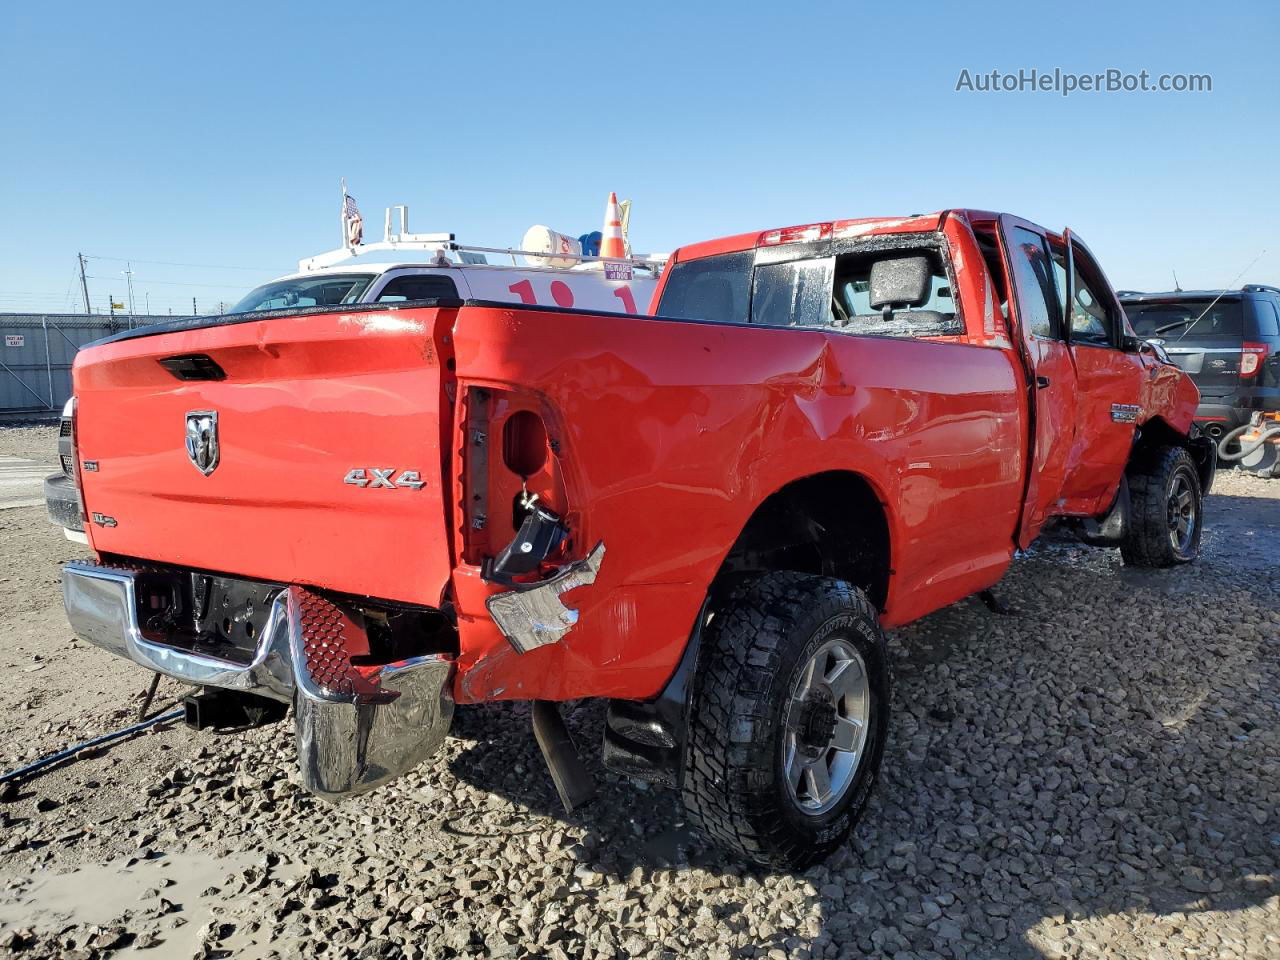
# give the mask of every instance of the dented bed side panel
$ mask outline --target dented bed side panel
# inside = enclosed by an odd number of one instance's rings
[[[454,333],[460,399],[474,388],[512,396],[545,414],[559,486],[551,495],[570,528],[571,560],[582,561],[599,542],[607,547],[592,582],[556,595],[577,616],[560,637],[519,654],[494,622],[486,603],[508,588],[485,582],[464,555],[453,575],[461,648],[454,696],[462,703],[493,699],[567,699],[584,696],[647,697],[659,691],[679,660],[707,588],[757,505],[791,481],[829,470],[861,473],[884,502],[889,517],[893,572],[884,621],[903,623],[995,582],[1009,562],[1021,488],[1024,448],[1019,379],[1009,350],[969,343],[858,337],[825,332],[467,305],[459,311]],[[486,530],[491,549],[515,534],[498,501],[487,503]],[[509,490],[520,486],[498,455],[501,429],[494,427],[487,467]],[[469,481],[455,472],[458,537],[475,533],[466,514]],[[453,449],[464,458],[471,436],[461,415]]]

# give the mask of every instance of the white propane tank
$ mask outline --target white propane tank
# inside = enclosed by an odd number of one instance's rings
[[[521,250],[544,255],[545,256],[526,256],[525,258],[532,266],[561,267],[570,267],[579,263],[582,250],[581,245],[577,239],[564,235],[544,225],[533,225],[525,234],[521,244]]]

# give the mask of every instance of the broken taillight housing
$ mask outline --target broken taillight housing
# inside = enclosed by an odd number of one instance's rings
[[[1269,346],[1264,343],[1244,342],[1242,346],[1242,354],[1240,372],[1240,379],[1249,379],[1256,375],[1268,355]]]
[[[80,458],[78,439],[78,405],[77,400],[73,395],[67,402],[70,412],[71,431],[70,436],[70,451],[73,464],[72,477],[80,509],[81,521],[85,530],[88,530],[89,519],[84,500],[82,478],[82,466]]]

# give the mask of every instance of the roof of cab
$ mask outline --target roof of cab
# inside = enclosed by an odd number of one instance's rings
[[[362,262],[336,265],[314,270],[297,272],[274,278],[268,282],[272,283],[287,280],[324,276],[338,273],[371,274],[379,275],[394,269],[403,268],[426,268],[439,267],[439,265],[424,261],[409,262],[366,263]]]
[[[678,262],[783,243],[892,233],[933,232],[939,230],[947,210],[934,213],[895,217],[864,218],[829,221],[752,232],[686,245],[673,252],[671,262]]]

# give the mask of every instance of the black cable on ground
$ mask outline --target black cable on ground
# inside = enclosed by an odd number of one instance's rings
[[[1218,447],[1218,454],[1221,459],[1232,461],[1240,460],[1257,450],[1273,437],[1280,437],[1280,426],[1267,427],[1257,439],[1246,449],[1243,444],[1240,450],[1232,454],[1226,452],[1227,444],[1232,440],[1242,435],[1251,428],[1253,424],[1246,424],[1225,434],[1219,442]]]
[[[181,719],[184,715],[184,709],[180,708],[110,733],[102,735],[45,756],[27,765],[0,775],[0,784],[22,779],[71,757],[81,751],[128,737],[165,722]]]

